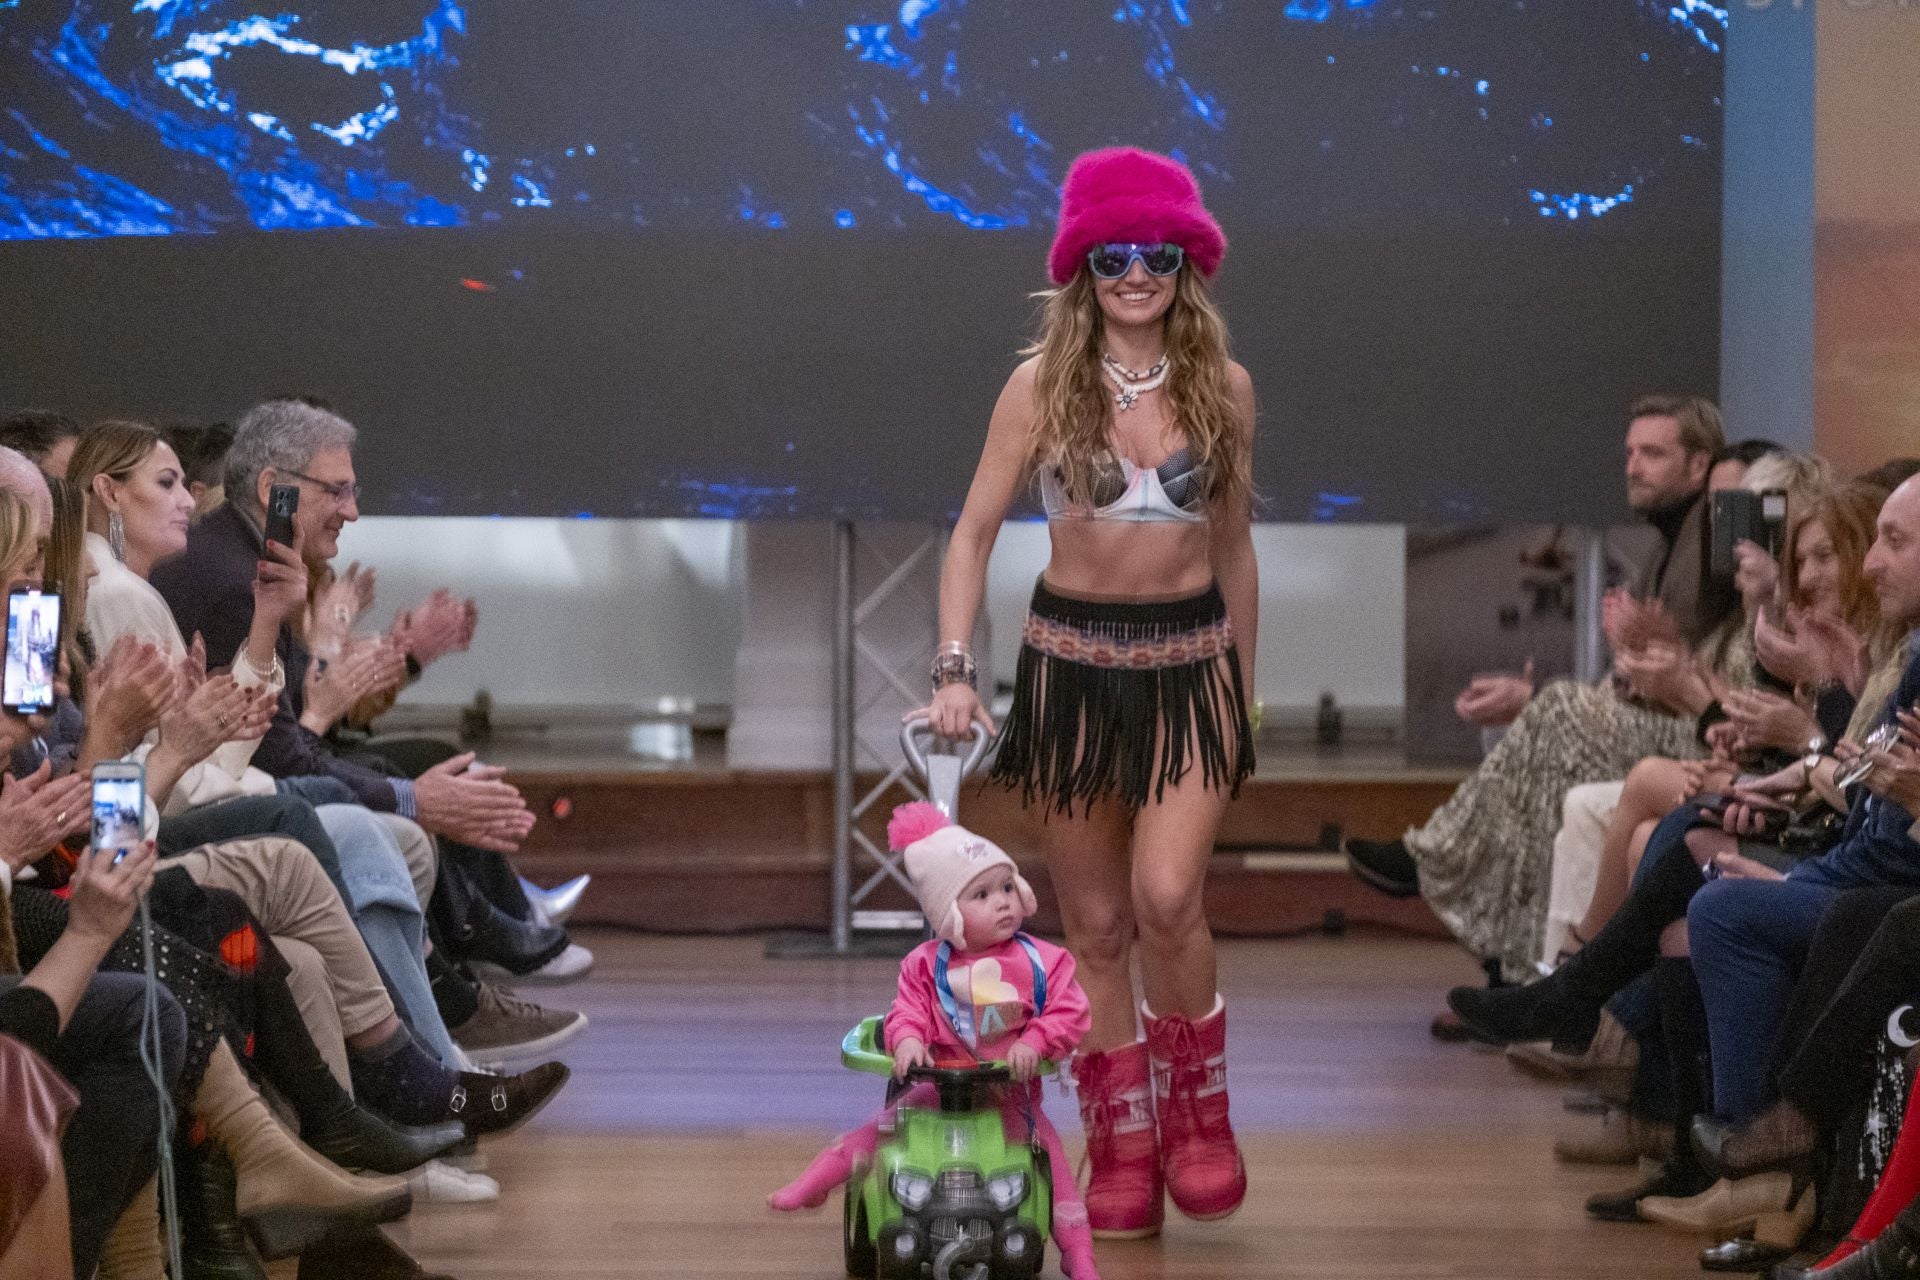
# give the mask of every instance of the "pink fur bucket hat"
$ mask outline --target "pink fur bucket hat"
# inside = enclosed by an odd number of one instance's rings
[[[1200,273],[1211,278],[1222,261],[1228,244],[1222,230],[1203,205],[1198,182],[1186,166],[1168,156],[1138,148],[1118,147],[1085,152],[1072,162],[1063,186],[1057,233],[1048,256],[1049,277],[1058,286],[1073,279],[1090,248],[1108,242],[1156,243],[1164,241],[1179,244]]]
[[[1030,918],[1038,909],[1031,885],[1019,873],[1012,858],[996,844],[953,823],[931,803],[915,802],[896,807],[888,826],[888,846],[901,854],[921,907],[936,935],[960,950],[966,949],[964,923],[957,903],[963,890],[979,875],[998,866],[1011,870],[1023,913]]]

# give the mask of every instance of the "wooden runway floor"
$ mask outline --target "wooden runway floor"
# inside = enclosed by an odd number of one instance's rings
[[[1226,1277],[1349,1280],[1460,1276],[1484,1280],[1695,1277],[1698,1239],[1656,1227],[1595,1224],[1580,1209],[1586,1195],[1628,1185],[1634,1170],[1562,1167],[1550,1155],[1561,1091],[1516,1074],[1498,1055],[1433,1042],[1425,1027],[1449,983],[1474,981],[1475,968],[1449,944],[1382,935],[1223,943],[1235,1122],[1243,1138],[1252,1185],[1245,1209],[1225,1223],[1199,1225],[1172,1218],[1161,1240],[1098,1246],[1106,1280],[1213,1280]],[[820,1214],[777,1218],[762,1208],[766,1193],[793,1175],[833,1133],[862,1119],[878,1104],[879,1083],[838,1067],[837,1040],[859,1016],[884,1009],[896,969],[889,961],[765,961],[758,938],[658,938],[594,931],[581,938],[600,958],[595,975],[577,986],[528,994],[588,1011],[593,1026],[563,1053],[575,1070],[571,1086],[526,1130],[485,1149],[504,1194],[495,1206],[425,1206],[393,1231],[427,1265],[465,1280],[759,1276],[830,1280],[841,1275],[837,1201]],[[1048,1088],[1048,1107],[1073,1150],[1079,1145],[1073,1102]]]

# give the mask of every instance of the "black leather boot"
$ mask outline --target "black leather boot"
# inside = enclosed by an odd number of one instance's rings
[[[320,1154],[344,1168],[393,1175],[405,1173],[453,1149],[467,1139],[466,1127],[454,1121],[418,1126],[398,1125],[344,1097],[340,1106],[313,1121],[303,1121],[302,1140]]]
[[[178,1147],[175,1157],[179,1180],[179,1207],[182,1236],[182,1258],[187,1280],[267,1280],[267,1272],[250,1247],[236,1211],[236,1176],[232,1163],[211,1143],[199,1148]]]
[[[453,1280],[448,1276],[428,1272],[375,1227],[364,1227],[340,1231],[302,1253],[298,1274],[299,1280]]]

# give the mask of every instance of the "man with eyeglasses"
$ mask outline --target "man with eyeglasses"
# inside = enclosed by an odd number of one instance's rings
[[[460,1045],[481,1061],[549,1049],[584,1026],[583,1016],[517,1001],[455,969],[449,960],[483,960],[519,975],[534,972],[578,952],[562,929],[530,922],[495,906],[463,863],[513,853],[534,822],[519,791],[467,754],[454,755],[411,778],[376,761],[345,756],[325,737],[335,721],[369,686],[352,683],[353,655],[331,664],[311,657],[304,643],[283,627],[277,648],[288,675],[278,711],[252,762],[316,804],[356,802],[408,830],[415,824],[441,838],[442,859],[424,875],[432,890],[427,913],[437,945],[428,965],[443,1016]],[[267,500],[275,484],[297,484],[301,496],[293,518],[296,547],[311,572],[323,568],[337,554],[340,529],[359,517],[353,425],[319,403],[281,398],[257,405],[240,417],[226,462],[226,504],[193,527],[184,554],[155,568],[152,579],[185,635],[202,634],[210,666],[225,665],[244,643],[253,608],[252,581],[263,546]],[[374,680],[399,679],[400,659],[390,649],[367,660],[388,673]]]

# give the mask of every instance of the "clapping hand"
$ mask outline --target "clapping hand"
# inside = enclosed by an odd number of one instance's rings
[[[181,696],[179,670],[160,647],[129,634],[121,637],[92,669],[86,718],[90,737],[100,735],[103,756],[120,756],[131,750],[156,726]]]
[[[1732,724],[1736,726],[1742,745],[1748,748],[1774,748],[1784,750],[1800,750],[1811,739],[1822,735],[1821,727],[1809,713],[1795,702],[1779,694],[1760,690],[1728,690],[1721,695],[1720,701]]]
[[[186,767],[202,762],[228,741],[245,741],[264,737],[278,701],[271,689],[242,687],[228,674],[219,674],[205,679],[160,722],[160,743]]]
[[[1666,642],[1653,642],[1643,649],[1619,651],[1615,658],[1615,670],[1637,696],[1679,712],[1691,712],[1711,701],[1711,695],[1691,654],[1679,645]]]
[[[0,858],[15,872],[37,860],[63,838],[89,825],[89,775],[80,771],[52,781],[50,763],[44,762],[32,773],[17,779],[10,774],[0,775]]]
[[[1456,699],[1455,712],[1462,720],[1484,727],[1495,727],[1509,724],[1519,715],[1533,695],[1535,683],[1534,664],[1530,657],[1519,676],[1500,674],[1484,674],[1476,676]]]
[[[477,847],[503,853],[515,853],[534,825],[535,818],[518,789],[502,779],[503,769],[477,764],[471,752],[441,762],[414,780],[416,820],[428,830]]]
[[[390,631],[391,638],[423,668],[448,653],[465,651],[471,644],[477,625],[477,606],[473,600],[457,598],[445,587],[431,593],[420,605],[397,616]]]
[[[351,563],[343,574],[336,575],[316,592],[313,600],[308,631],[309,647],[312,652],[334,660],[345,651],[356,622],[375,599],[376,571],[355,561]]]
[[[324,734],[361,699],[397,687],[406,680],[405,656],[391,643],[384,638],[364,640],[349,647],[342,657],[330,662],[316,654],[308,667],[303,690],[301,723],[317,734]]]
[[[1810,689],[1838,681],[1857,694],[1864,682],[1866,662],[1864,646],[1859,636],[1842,620],[1824,612],[1788,610],[1785,627],[1779,624],[1770,609],[1762,610],[1754,625],[1755,654],[1763,667],[1779,679]]]

